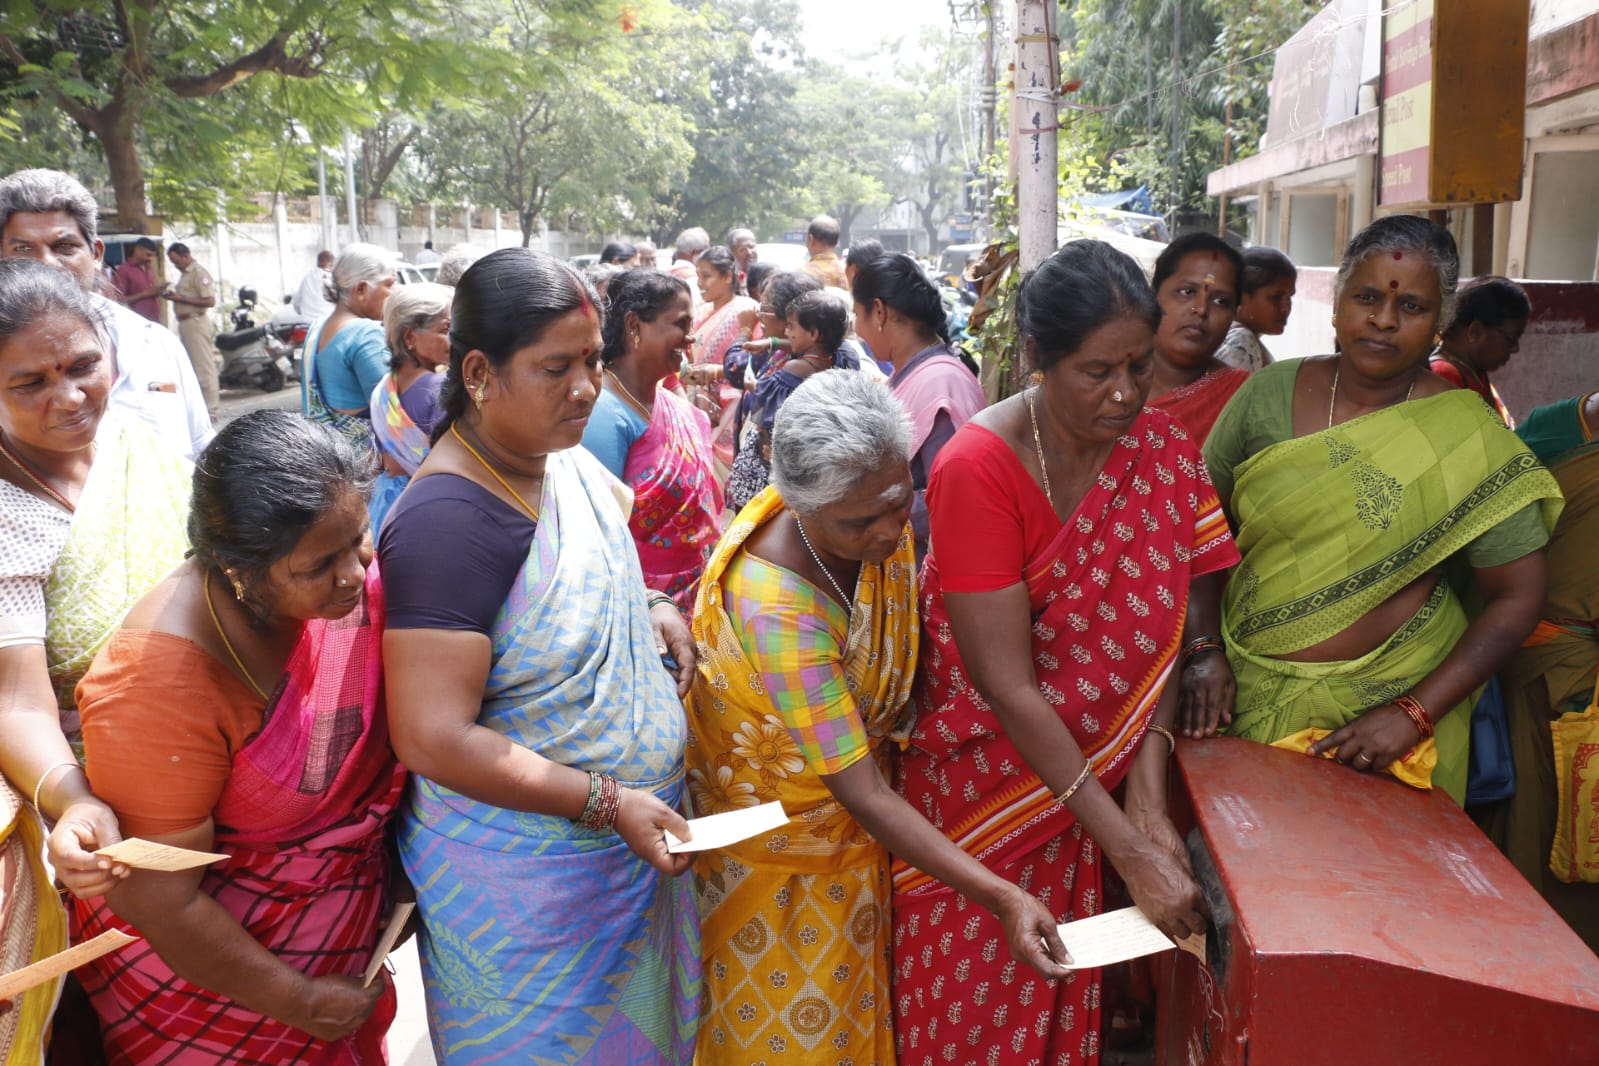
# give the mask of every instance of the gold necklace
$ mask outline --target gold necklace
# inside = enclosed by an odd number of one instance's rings
[[[24,460],[12,450],[5,440],[4,435],[0,433],[0,453],[35,486],[43,492],[50,500],[63,508],[69,513],[75,513],[75,506],[67,497],[52,486]]]
[[[1045,493],[1053,511],[1055,506],[1052,495],[1049,477],[1039,430],[1034,403],[1034,397],[1037,390],[1036,386],[1027,391],[1027,403],[1031,424],[1033,440],[1042,478],[1042,484]]]
[[[1335,362],[1335,369],[1329,403],[1327,430],[1333,428],[1334,411],[1337,395],[1339,376],[1341,369],[1341,358]],[[1408,402],[1412,397],[1415,381],[1415,374],[1412,379],[1402,402]]]
[[[623,396],[627,400],[633,405],[635,409],[647,419],[652,416],[652,409],[644,404],[635,396],[627,388],[611,368],[606,366],[605,372]]]
[[[535,523],[539,520],[539,514],[506,480],[478,451],[459,434],[456,424],[452,423],[450,432],[491,475],[522,507],[531,517]]]
[[[217,633],[236,667],[254,692],[265,702],[268,698],[267,694],[257,683],[242,661],[225,632],[214,606],[209,590],[209,581],[210,571],[208,567],[203,574],[203,590],[209,612]]]

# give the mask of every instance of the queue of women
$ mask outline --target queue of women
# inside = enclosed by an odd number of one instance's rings
[[[63,275],[33,263],[0,262],[0,613],[0,767],[5,771],[4,970],[115,927],[141,939],[78,970],[56,1020],[55,1062],[102,1049],[109,1062],[379,1062],[395,999],[387,977],[361,982],[395,902],[415,898],[430,1035],[439,1062],[1097,1062],[1105,1036],[1101,972],[1072,969],[1056,924],[1100,913],[1113,886],[1174,938],[1205,929],[1206,905],[1167,807],[1168,768],[1179,734],[1281,742],[1371,775],[1419,763],[1433,784],[1464,801],[1472,701],[1503,667],[1522,789],[1485,822],[1509,855],[1596,947],[1594,871],[1552,879],[1547,867],[1563,781],[1550,721],[1586,705],[1594,684],[1592,529],[1599,394],[1533,412],[1518,439],[1480,397],[1427,371],[1446,334],[1457,359],[1491,327],[1517,338],[1527,320],[1454,319],[1459,258],[1445,230],[1405,215],[1376,221],[1351,242],[1337,277],[1334,355],[1272,363],[1257,336],[1282,331],[1293,267],[1196,236],[1169,245],[1149,283],[1133,261],[1099,241],[1068,243],[1022,282],[1016,352],[1036,372],[1024,392],[984,408],[975,379],[949,351],[937,291],[905,255],[864,262],[852,280],[854,330],[892,376],[841,366],[842,297],[779,272],[738,305],[718,254],[698,274],[709,311],[696,323],[686,281],[649,268],[609,276],[605,299],[564,262],[519,248],[485,255],[449,290],[392,293],[392,262],[358,245],[333,268],[338,307],[311,346],[306,413],[253,412],[224,427],[190,470],[106,407],[110,379],[95,313]],[[693,857],[667,849],[693,818],[781,801],[784,827]],[[0,1018],[6,1062],[40,1061],[60,988],[24,992]],[[130,868],[93,852],[128,836],[228,856],[182,873]],[[749,499],[726,515],[714,439],[760,453]],[[679,381],[718,390],[698,409]],[[42,858],[69,892],[62,909]]]

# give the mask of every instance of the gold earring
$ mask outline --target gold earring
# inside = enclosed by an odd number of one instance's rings
[[[631,334],[631,341],[633,346],[636,347],[640,344],[640,334],[636,331]]]
[[[479,384],[473,392],[473,398],[476,405],[480,408],[484,402],[485,394],[485,385]]]
[[[229,573],[228,575],[237,600],[241,603],[245,596],[245,588],[241,580]]]
[[[1333,313],[1330,318],[1330,325],[1336,328],[1337,321],[1336,314],[1337,313]]]
[[[1433,341],[1434,349],[1442,346],[1442,336],[1441,331],[1437,333],[1436,332]]]
[[[1044,374],[1042,370],[1033,370],[1029,376],[1030,384],[1037,385],[1041,385],[1044,380]]]

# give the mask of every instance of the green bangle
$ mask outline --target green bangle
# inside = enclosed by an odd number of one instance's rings
[[[671,606],[676,609],[677,605],[675,600],[667,594],[653,590],[649,590],[647,605],[649,609],[664,604]]]

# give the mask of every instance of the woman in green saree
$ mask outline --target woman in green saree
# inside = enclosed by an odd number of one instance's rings
[[[1427,371],[1427,360],[1449,315],[1458,276],[1458,253],[1449,232],[1418,216],[1379,218],[1351,240],[1336,280],[1334,325],[1340,354],[1277,363],[1250,377],[1217,421],[1204,454],[1244,556],[1225,593],[1222,629],[1238,690],[1232,734],[1269,743],[1311,727],[1333,731],[1310,747],[1360,771],[1382,771],[1431,735],[1438,746],[1433,782],[1462,803],[1467,775],[1470,710],[1478,690],[1530,633],[1542,612],[1545,546],[1561,505],[1560,491],[1547,471],[1474,395],[1450,387]],[[1469,618],[1461,594],[1482,604]]]
[[[1541,620],[1500,673],[1518,787],[1514,796],[1484,813],[1481,824],[1488,836],[1591,948],[1599,953],[1599,884],[1561,881],[1549,867],[1557,822],[1556,769],[1551,723],[1567,712],[1584,710],[1593,696],[1599,661],[1599,482],[1599,392],[1536,408],[1516,431],[1533,453],[1547,464],[1565,496],[1565,507],[1549,543],[1547,600]]]
[[[77,682],[131,605],[183,559],[189,464],[164,449],[142,426],[106,410],[113,376],[96,313],[71,276],[30,259],[0,260],[0,973],[9,972],[67,947],[65,915],[44,861],[43,827],[54,821],[48,849],[57,875],[66,887],[85,898],[103,893],[125,871],[91,853],[120,839],[115,814],[93,795],[79,761],[82,748],[74,695]],[[60,982],[53,981],[26,991],[0,1015],[0,1064],[37,1064],[42,1059]]]

